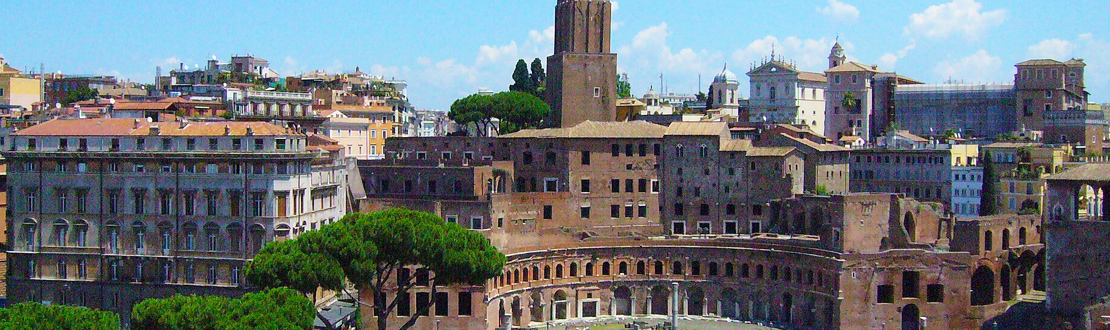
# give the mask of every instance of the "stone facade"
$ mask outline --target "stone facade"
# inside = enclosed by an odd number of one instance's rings
[[[818,132],[825,132],[825,90],[828,85],[824,74],[797,70],[794,64],[773,58],[755,66],[747,74],[750,78],[749,121],[785,124],[794,124],[808,127]]]
[[[560,0],[556,8],[556,30],[554,55],[548,57],[547,94],[547,101],[551,106],[554,119],[561,127],[572,127],[584,121],[615,121],[616,117],[617,92],[616,88],[617,74],[617,54],[611,53],[610,46],[612,4],[607,0]]]
[[[1017,109],[1016,117],[1023,128],[1031,130],[1046,130],[1045,116],[1054,111],[1071,110],[1081,110],[1086,108],[1088,96],[1084,86],[1084,71],[1086,64],[1081,60],[1071,60],[1064,62],[1046,59],[1038,59],[1023,62],[1016,64],[1016,72],[1014,77]]]
[[[266,123],[211,122],[207,123],[151,123],[122,119],[91,119],[87,120],[56,120],[13,133],[10,149],[3,154],[11,166],[7,183],[12,187],[8,237],[11,243],[9,292],[13,302],[35,301],[84,306],[120,313],[126,325],[132,305],[146,298],[169,296],[176,293],[235,296],[244,293],[242,267],[266,242],[289,238],[339,219],[346,212],[346,167],[338,148],[312,146],[310,137]]]

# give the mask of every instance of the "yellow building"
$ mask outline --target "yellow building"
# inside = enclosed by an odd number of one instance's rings
[[[984,146],[983,149],[989,151],[994,164],[994,170],[998,179],[995,185],[998,197],[997,204],[999,213],[1024,213],[1041,214],[1044,203],[1045,178],[1049,176],[1062,171],[1071,154],[1069,147],[1060,147],[1046,146],[1039,143],[1023,142],[1001,142]]]
[[[385,140],[391,136],[394,127],[393,112],[387,108],[375,107],[334,105],[332,109],[324,111],[328,119],[323,126],[325,132],[322,133],[336,140],[347,149],[347,156],[358,159],[379,159],[384,158]]]
[[[26,109],[31,109],[33,104],[41,101],[42,91],[41,80],[27,76],[20,71],[13,68],[7,64],[3,58],[0,58],[0,105],[17,106]]]

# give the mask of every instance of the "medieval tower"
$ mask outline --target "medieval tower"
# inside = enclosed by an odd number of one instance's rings
[[[548,76],[546,98],[552,109],[552,118],[559,127],[571,127],[585,121],[616,121],[617,79],[617,55],[610,52],[610,45],[612,5],[609,0],[559,0],[556,9],[554,54],[548,58]]]

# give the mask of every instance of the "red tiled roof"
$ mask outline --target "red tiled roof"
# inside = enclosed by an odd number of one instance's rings
[[[254,136],[291,136],[300,134],[286,128],[263,122],[190,122],[183,128],[179,122],[147,122],[135,119],[114,118],[110,119],[56,119],[18,131],[12,135],[25,136],[140,136],[151,135],[151,127],[158,127],[160,136],[225,136],[225,131],[232,136],[246,136],[249,128]]]

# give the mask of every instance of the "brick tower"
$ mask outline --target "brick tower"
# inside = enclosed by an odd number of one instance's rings
[[[609,0],[559,0],[556,9],[554,54],[548,58],[547,103],[551,106],[553,119],[561,127],[572,127],[584,121],[615,121],[617,93],[616,87],[617,73],[617,55],[610,52],[610,44],[612,5]]]

